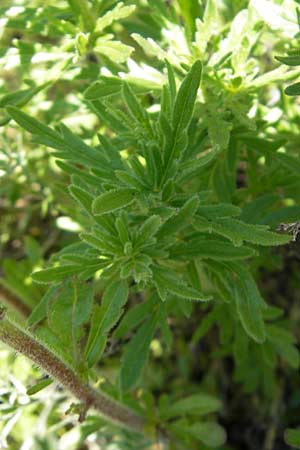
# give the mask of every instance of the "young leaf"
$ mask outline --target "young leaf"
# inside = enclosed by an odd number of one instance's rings
[[[93,318],[91,330],[85,352],[85,354],[89,367],[92,367],[99,359],[104,348],[108,332],[113,327],[120,317],[123,311],[123,309],[128,297],[128,285],[123,281],[115,281],[108,286],[105,290],[102,299],[102,301],[97,320]]]
[[[181,152],[185,150],[187,143],[187,129],[190,123],[192,117],[194,106],[196,100],[198,88],[200,83],[202,69],[202,65],[200,61],[196,61],[182,83],[177,94],[174,106],[172,123],[173,133],[166,141],[164,151],[164,161],[165,171],[163,181],[169,176],[170,168],[170,164],[172,164],[173,159],[179,156]]]
[[[162,222],[160,217],[158,215],[155,215],[151,216],[146,220],[138,231],[137,236],[137,238],[135,242],[135,247],[138,247],[144,244],[147,244],[147,241],[153,237],[156,234],[160,227]]]
[[[177,215],[171,217],[166,223],[162,225],[158,233],[159,240],[160,239],[166,236],[180,231],[190,224],[192,218],[196,212],[199,206],[199,199],[197,195],[194,195],[182,206]]]
[[[202,65],[200,61],[196,61],[193,65],[190,71],[182,83],[177,94],[174,107],[172,126],[176,133],[182,130],[186,129],[189,124],[192,117],[193,112],[197,94],[200,82],[202,69]]]
[[[93,201],[92,208],[94,214],[99,215],[106,214],[115,211],[131,204],[134,200],[136,195],[136,191],[132,189],[120,188],[121,189],[112,190],[104,193],[100,195]]]

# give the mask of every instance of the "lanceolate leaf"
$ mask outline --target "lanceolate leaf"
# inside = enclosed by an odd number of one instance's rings
[[[63,144],[63,140],[58,133],[53,130],[25,113],[21,111],[16,107],[12,106],[8,106],[6,109],[10,116],[23,128],[33,134],[42,135],[48,136],[59,144]]]
[[[289,86],[284,90],[285,94],[291,96],[295,96],[300,95],[300,81]]]
[[[158,326],[160,317],[160,310],[152,311],[152,315],[149,316],[132,339],[126,348],[121,361],[120,382],[121,391],[125,392],[135,387],[141,375],[142,370],[146,363],[148,357],[150,344],[157,326]]]
[[[184,398],[168,406],[165,411],[162,411],[162,415],[164,419],[180,416],[184,414],[193,415],[199,415],[208,414],[220,410],[221,406],[221,402],[217,398],[210,395],[204,394],[196,394],[189,397]]]
[[[154,282],[156,285],[161,296],[162,292],[164,292],[176,295],[176,296],[190,300],[203,301],[208,301],[213,298],[209,295],[205,294],[189,286],[174,275],[157,267],[153,268]],[[162,295],[162,300],[165,300],[164,295]]]
[[[172,125],[173,134],[166,143],[164,151],[165,177],[168,175],[169,166],[174,157],[178,157],[181,151],[182,151],[186,148],[187,140],[186,132],[191,120],[201,77],[202,65],[200,61],[196,61],[188,74],[182,83],[178,91],[174,105]]]
[[[196,61],[192,67],[190,71],[182,83],[177,94],[174,107],[173,118],[173,129],[177,132],[184,129],[189,125],[193,112],[197,94],[200,82],[202,69],[202,65],[200,61]]]
[[[101,306],[97,318],[93,320],[88,342],[85,351],[86,358],[90,367],[94,365],[100,357],[105,345],[107,335],[110,330],[118,320],[123,312],[123,308],[127,300],[128,294],[128,287],[125,281],[115,281],[107,287],[103,295]]]
[[[42,270],[32,273],[31,277],[35,281],[41,283],[52,283],[63,280],[67,277],[73,275],[79,274],[83,269],[81,265],[63,265],[65,266],[54,267],[47,269]]]
[[[256,342],[260,343],[265,342],[266,334],[262,311],[264,307],[264,302],[259,292],[256,284],[250,273],[244,268],[236,264],[230,263],[230,267],[235,272],[234,291],[234,296],[239,317],[244,328],[248,335],[253,338]]]
[[[242,247],[235,247],[230,243],[210,238],[210,236],[205,237],[200,235],[199,238],[195,238],[188,241],[187,243],[174,246],[171,251],[171,255],[180,259],[193,258],[210,259],[224,261],[244,259],[252,256],[256,253],[252,248],[244,246]]]
[[[282,235],[269,231],[267,226],[247,224],[239,220],[230,218],[220,218],[211,222],[211,228],[214,232],[223,236],[231,240],[236,246],[242,245],[243,241],[265,246],[286,244],[291,240],[291,236]]]
[[[100,215],[109,213],[117,210],[129,205],[134,201],[136,193],[133,189],[120,188],[115,190],[109,191],[98,196],[94,201],[92,207],[93,213],[96,215]]]

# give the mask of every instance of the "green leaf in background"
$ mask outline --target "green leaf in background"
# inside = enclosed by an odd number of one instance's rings
[[[300,429],[291,429],[291,428],[286,430],[284,436],[285,442],[289,445],[294,448],[300,448]]]
[[[114,8],[110,10],[97,20],[95,28],[96,33],[97,32],[102,31],[106,28],[110,26],[114,21],[119,21],[122,19],[126,18],[133,13],[136,7],[135,5],[124,6],[124,2],[119,2]]]
[[[234,296],[239,317],[244,328],[250,337],[259,343],[263,343],[266,338],[266,332],[263,317],[262,310],[264,307],[264,302],[252,277],[248,271],[235,263],[230,263],[237,276],[234,287]]]
[[[181,399],[170,405],[168,405],[166,409],[161,412],[163,419],[167,419],[187,414],[190,415],[203,415],[218,411],[221,409],[221,402],[217,398],[207,394],[194,394],[194,395],[187,397]]]
[[[103,38],[103,39],[99,38],[95,47],[95,51],[105,56],[111,60],[116,63],[122,63],[127,61],[134,49],[133,48],[118,41],[108,40]]]
[[[201,423],[196,423],[188,427],[186,430],[187,435],[196,439],[200,441],[209,447],[218,448],[224,444],[226,440],[226,433],[223,427],[214,422],[205,422]]]
[[[47,316],[48,324],[53,333],[55,333],[64,344],[72,350],[74,363],[78,362],[82,359],[82,354],[79,354],[78,342],[84,331],[82,327],[89,319],[91,313],[94,295],[93,285],[87,283],[83,283],[71,280],[64,283],[59,292],[49,304]]]
[[[85,90],[84,96],[86,100],[93,100],[121,92],[122,82],[119,78],[113,77],[107,77],[101,76],[103,77],[99,77],[99,80],[95,82]]]
[[[298,350],[295,345],[295,337],[287,330],[278,326],[274,325],[268,325],[266,331],[267,329],[267,336],[268,340],[272,343],[278,354],[285,360],[289,363],[289,365],[295,369],[298,369],[300,365],[300,355]]]
[[[61,289],[61,285],[55,285],[50,287],[40,301],[35,307],[32,311],[30,315],[27,320],[27,323],[29,327],[35,326],[37,324],[41,321],[46,318],[47,314],[48,306],[49,302],[57,295],[59,294],[59,290]]]
[[[103,295],[101,305],[96,314],[94,312],[90,333],[85,352],[85,356],[88,362],[89,367],[93,366],[100,358],[105,346],[108,332],[109,332],[119,319],[123,312],[123,309],[128,297],[128,287],[126,282],[122,281],[115,281],[107,287]]]
[[[126,347],[121,360],[120,379],[120,387],[122,392],[126,392],[135,387],[141,375],[142,370],[146,363],[148,357],[150,345],[159,322],[160,318],[160,309],[158,308],[152,312],[152,313],[145,321],[143,325],[142,325]]]
[[[13,106],[7,106],[6,109],[10,116],[23,128],[33,134],[39,135],[48,136],[56,142],[61,145],[63,141],[59,134],[53,130],[49,127],[45,125],[21,111],[17,107]]]

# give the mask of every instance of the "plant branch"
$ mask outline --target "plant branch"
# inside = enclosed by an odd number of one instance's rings
[[[143,434],[143,429],[145,424],[143,418],[135,414],[133,411],[81,381],[71,368],[70,368],[45,347],[31,336],[20,329],[5,317],[5,311],[3,307],[0,308],[0,340],[18,352],[28,357],[54,378],[82,402],[85,409],[93,408],[110,421],[139,433]]]
[[[0,286],[0,297],[7,306],[11,307],[17,311],[22,317],[26,319],[30,314],[31,312],[30,308],[25,304],[17,297],[9,292],[7,289],[2,286]]]

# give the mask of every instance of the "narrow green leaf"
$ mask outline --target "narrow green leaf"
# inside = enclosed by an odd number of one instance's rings
[[[122,91],[123,97],[133,118],[135,119],[143,126],[149,131],[151,128],[149,120],[147,113],[142,107],[139,102],[132,90],[126,82],[123,82]]]
[[[290,55],[288,56],[275,56],[275,60],[276,59],[280,62],[289,66],[299,66],[300,64],[300,55]]]
[[[97,237],[92,234],[88,233],[81,233],[80,236],[81,239],[88,244],[93,247],[100,251],[101,253],[108,254],[115,254],[116,250],[109,242],[108,243],[104,236],[104,238]]]
[[[206,238],[203,236],[191,240],[185,244],[180,244],[173,247],[170,253],[172,257],[177,257],[181,259],[192,258],[211,259],[220,261],[245,259],[255,255],[255,250],[246,246],[240,247],[235,247],[230,243],[211,238],[208,234]]]
[[[184,398],[168,406],[168,408],[164,411],[162,411],[163,420],[186,414],[193,415],[202,415],[211,413],[215,412],[221,409],[221,402],[217,398],[210,395],[204,394],[197,394]]]
[[[30,396],[35,394],[39,392],[47,387],[54,382],[53,381],[53,380],[49,378],[47,378],[38,382],[32,386],[28,388],[27,387],[26,394]]]
[[[121,390],[125,392],[135,387],[141,375],[142,370],[146,363],[148,357],[150,344],[154,335],[155,330],[158,325],[160,316],[160,310],[158,309],[148,318],[146,320],[127,346],[121,360],[120,383]]]
[[[264,306],[264,302],[259,292],[256,284],[250,273],[247,270],[236,264],[231,264],[237,276],[234,288],[234,294],[238,315],[245,330],[250,337],[259,343],[263,343],[266,338],[266,334],[262,311]]]
[[[135,247],[141,246],[143,244],[147,244],[147,241],[153,237],[156,234],[160,227],[162,222],[161,218],[157,215],[152,215],[154,216],[151,216],[146,220],[138,231],[137,236],[137,238],[135,242]]]
[[[75,185],[70,185],[69,187],[69,191],[72,196],[83,208],[86,211],[91,215],[92,213],[92,203],[94,198],[85,190]]]
[[[151,270],[153,270],[153,280],[158,289],[159,292],[167,292],[175,295],[182,298],[190,300],[203,301],[208,301],[212,299],[211,295],[207,295],[198,291],[198,290],[191,287],[187,285],[182,281],[174,274],[174,276],[171,272],[167,272],[157,266]],[[166,298],[162,298],[163,300]]]
[[[173,110],[173,106],[176,96],[176,83],[175,76],[173,68],[169,62],[168,60],[165,60],[167,66],[168,80],[168,86],[170,93],[170,100],[171,104],[170,106],[171,110]]]
[[[166,236],[180,231],[190,224],[193,217],[197,210],[199,206],[199,199],[197,195],[194,195],[182,206],[177,215],[172,216],[166,223],[162,225],[158,233],[158,238],[162,238]]]
[[[50,128],[13,106],[7,106],[7,111],[12,118],[23,128],[33,134],[49,136],[52,139],[60,144],[64,144],[63,140],[59,134]]]
[[[259,245],[267,246],[282,245],[287,243],[291,240],[291,236],[282,235],[269,231],[267,226],[259,225],[247,224],[239,220],[230,218],[218,218],[211,223],[211,227],[214,232],[227,238],[233,242],[236,246],[242,245],[244,241]]]
[[[119,21],[122,19],[127,17],[132,14],[136,7],[135,5],[124,6],[124,2],[119,2],[115,7],[111,9],[98,19],[96,23],[95,30],[98,32],[103,30],[109,26],[115,21]]]
[[[82,266],[78,265],[63,265],[65,266],[54,267],[38,271],[31,274],[33,280],[39,283],[44,283],[48,284],[64,280],[67,277],[78,274],[83,270]]]
[[[119,338],[123,337],[125,335],[130,331],[137,327],[149,314],[151,314],[157,302],[157,298],[153,295],[149,300],[145,301],[134,306],[128,310],[120,322],[118,326],[114,332],[114,337]]]
[[[121,89],[122,85],[122,81],[118,78],[114,77],[107,77],[101,76],[100,79],[87,88],[84,94],[85,100],[94,100],[103,97],[119,93]]]
[[[190,71],[183,81],[181,85],[177,94],[174,107],[173,118],[173,128],[177,134],[178,131],[186,129],[189,124],[192,117],[195,102],[200,82],[202,69],[202,65],[200,61],[196,61],[193,65]]]
[[[236,206],[229,203],[218,203],[220,204],[212,205],[200,205],[197,211],[197,217],[200,216],[212,220],[216,218],[222,218],[226,217],[237,216],[240,214],[241,210],[240,208]]]
[[[116,323],[122,314],[124,306],[128,297],[128,287],[126,282],[122,281],[115,281],[106,288],[103,295],[101,306],[97,320],[98,321],[93,320],[91,329],[85,353],[89,366],[90,367],[94,365],[101,356],[105,343],[107,335],[110,330]]]
[[[300,95],[300,82],[297,82],[287,87],[284,91],[286,95],[291,96],[295,96]]]
[[[27,324],[30,328],[31,327],[37,324],[41,321],[46,318],[47,314],[47,310],[49,302],[59,293],[60,285],[59,286],[55,285],[57,286],[51,286],[47,291],[40,301],[35,307],[32,311],[30,315],[27,320]]]
[[[104,193],[100,195],[93,201],[92,210],[95,215],[100,215],[109,213],[117,210],[129,205],[135,200],[136,193],[133,189],[121,188],[120,189],[112,190]]]

